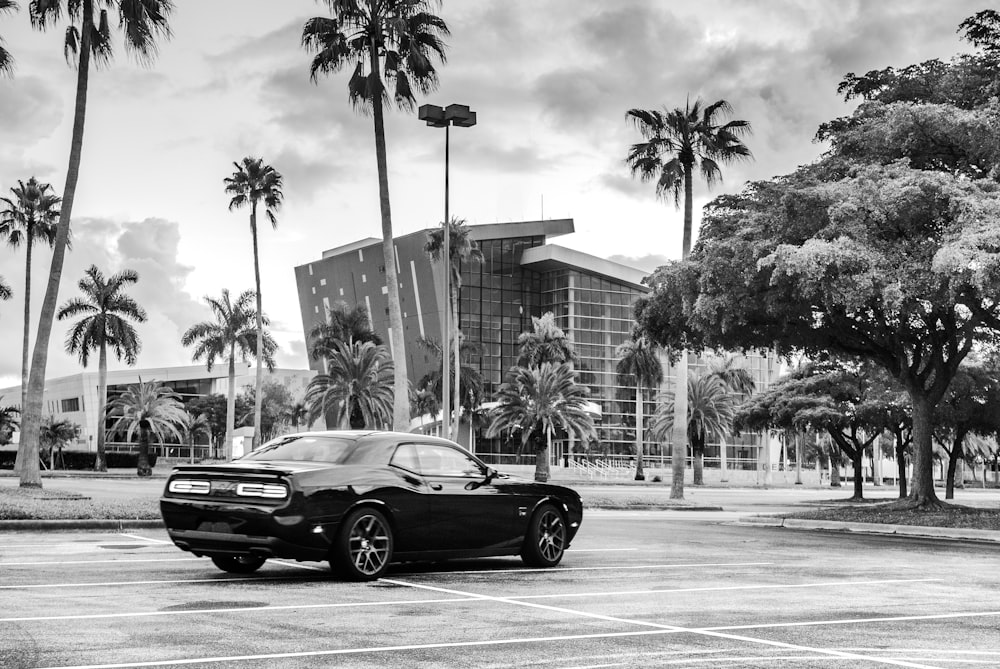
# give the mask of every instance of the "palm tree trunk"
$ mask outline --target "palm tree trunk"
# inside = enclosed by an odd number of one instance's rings
[[[141,477],[147,477],[151,476],[152,472],[149,462],[149,435],[147,429],[140,427],[139,432],[139,449],[137,461],[137,475]]]
[[[460,347],[458,315],[459,297],[461,284],[460,279],[454,280],[451,293],[451,303],[452,345],[454,349],[453,381],[452,393],[453,399],[451,408],[453,412],[452,426],[451,433],[457,442],[461,411],[460,366]]]
[[[27,400],[24,410],[19,450],[22,454],[22,468],[20,474],[20,487],[42,487],[38,460],[39,436],[48,351],[69,232],[70,223],[81,162],[89,76],[93,7],[93,0],[83,0],[83,23],[80,30],[79,61],[77,71],[77,85],[70,155],[47,286],[41,310],[29,376]]]
[[[395,260],[395,251],[391,217],[383,108],[380,90],[375,93],[373,101],[373,112],[383,242],[382,246],[388,297],[390,339],[394,363],[393,426],[395,430],[407,431],[409,426],[408,387],[407,361],[397,274]],[[372,78],[382,87],[377,44],[373,38],[369,48]]]
[[[686,350],[681,350],[679,362],[675,369],[674,404],[671,499],[684,499],[684,474],[686,467],[687,443],[687,393],[688,363]],[[693,219],[693,165],[684,165],[684,190],[685,194],[682,248],[682,259],[687,260],[691,248]]]
[[[692,442],[693,470],[693,485],[703,485],[704,455],[705,446],[704,438],[700,437]]]
[[[684,499],[684,479],[686,467],[687,445],[687,412],[687,385],[688,369],[687,352],[682,350],[678,363],[675,367],[674,400],[674,419],[672,433],[672,453],[671,457],[672,471],[671,499]]]
[[[535,481],[540,482],[546,482],[550,479],[549,450],[549,446],[551,438],[551,433],[547,433],[538,439],[534,449],[535,455]]]
[[[105,450],[106,446],[106,419],[105,415],[107,403],[107,347],[106,342],[102,336],[99,352],[98,402],[97,415],[97,449],[95,460],[94,470],[100,472],[107,471]]]
[[[645,480],[644,469],[644,449],[643,445],[644,429],[644,409],[641,383],[640,385],[637,380],[636,391],[636,440],[635,444],[636,462],[636,467],[635,480]]]
[[[263,324],[262,301],[259,262],[256,217],[257,202],[253,200],[251,211],[251,226],[253,242],[254,267],[256,291],[256,307],[257,311],[256,318],[257,333],[256,340],[256,368],[254,414],[254,432],[252,437],[251,450],[259,448],[261,441],[262,376],[263,336]]]
[[[28,384],[30,367],[29,363],[30,321],[30,301],[32,242],[32,237],[29,230],[25,240],[26,247],[25,283],[22,351],[21,388],[21,409],[27,407]],[[14,472],[19,473],[22,466],[22,452],[19,447],[15,460]]]
[[[720,482],[728,482],[727,473],[727,445],[724,436],[720,436]]]
[[[228,378],[227,409],[226,420],[226,433],[223,456],[226,461],[232,460],[232,454],[233,436],[235,420],[235,343],[231,343],[230,348]]]

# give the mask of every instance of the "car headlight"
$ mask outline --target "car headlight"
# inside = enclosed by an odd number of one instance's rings
[[[236,494],[239,496],[252,497],[259,497],[271,499],[282,499],[288,496],[288,490],[284,485],[276,484],[241,483],[237,485]]]
[[[181,494],[210,494],[210,485],[209,481],[201,480],[195,480],[178,479],[170,481],[168,488],[169,492]]]

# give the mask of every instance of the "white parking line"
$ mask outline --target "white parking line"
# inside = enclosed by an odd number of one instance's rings
[[[471,570],[454,569],[430,572],[421,572],[421,574],[477,574],[500,573],[544,573],[549,574],[554,573],[576,571],[606,571],[610,570],[619,571],[628,570],[718,567],[765,566],[776,564],[772,562],[739,562],[735,563],[697,563],[683,564],[621,565],[594,567],[567,567],[545,568],[525,568],[521,567],[504,569],[493,569]]]
[[[147,541],[152,543],[172,545],[171,541],[156,539],[139,535],[129,534],[125,533],[121,533],[121,536],[124,536],[136,539]]]
[[[192,658],[126,663],[44,667],[38,669],[123,669],[143,667],[166,666],[281,659],[311,657],[318,657],[402,651],[522,644],[593,639],[602,639],[669,634],[673,632],[662,630],[641,630],[643,631],[620,632],[505,639],[495,639],[480,641],[446,642],[438,643],[342,649],[234,656]]]
[[[641,549],[636,548],[607,548],[585,549],[575,549],[571,548],[566,550],[566,552],[580,553],[587,552],[633,552]]]
[[[675,632],[686,632],[708,636],[787,649],[821,654],[834,657],[922,669],[939,669],[933,666],[886,658],[881,658],[829,649],[816,648],[801,645],[724,633],[713,629],[691,629],[639,620],[609,616],[561,607],[550,606],[531,602],[466,592],[449,588],[442,588],[392,579],[382,579],[388,582],[448,594],[478,597],[491,601],[510,603],[523,606],[595,619],[649,627]]]
[[[121,564],[134,563],[166,562],[189,561],[193,561],[199,559],[193,556],[187,557],[147,559],[117,559],[95,560],[61,561],[42,561],[20,562],[0,562],[0,566],[4,567],[15,566],[30,566],[63,565],[98,564],[111,563]]]

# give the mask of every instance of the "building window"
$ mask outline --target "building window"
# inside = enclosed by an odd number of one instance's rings
[[[78,412],[80,408],[79,398],[70,398],[61,400],[61,410],[63,413],[72,412]]]
[[[339,290],[339,295],[342,296],[344,295],[344,290],[345,289],[341,288]]]
[[[324,278],[320,280],[320,286],[326,286],[327,282],[325,278]]]
[[[316,293],[316,288],[314,285],[312,288],[312,294],[315,295]]]
[[[312,264],[309,264],[308,267],[308,272],[311,277],[313,274],[313,269]]]
[[[362,282],[365,283],[367,282],[366,274],[362,273],[361,278],[362,278]]]

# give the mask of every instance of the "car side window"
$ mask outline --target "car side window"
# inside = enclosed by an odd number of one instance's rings
[[[390,464],[415,473],[421,473],[420,464],[416,448],[414,444],[400,444],[397,448],[390,461]]]
[[[416,448],[420,465],[420,473],[426,476],[471,477],[481,477],[484,473],[479,463],[467,455],[456,449],[446,446],[431,444],[417,444]]]

